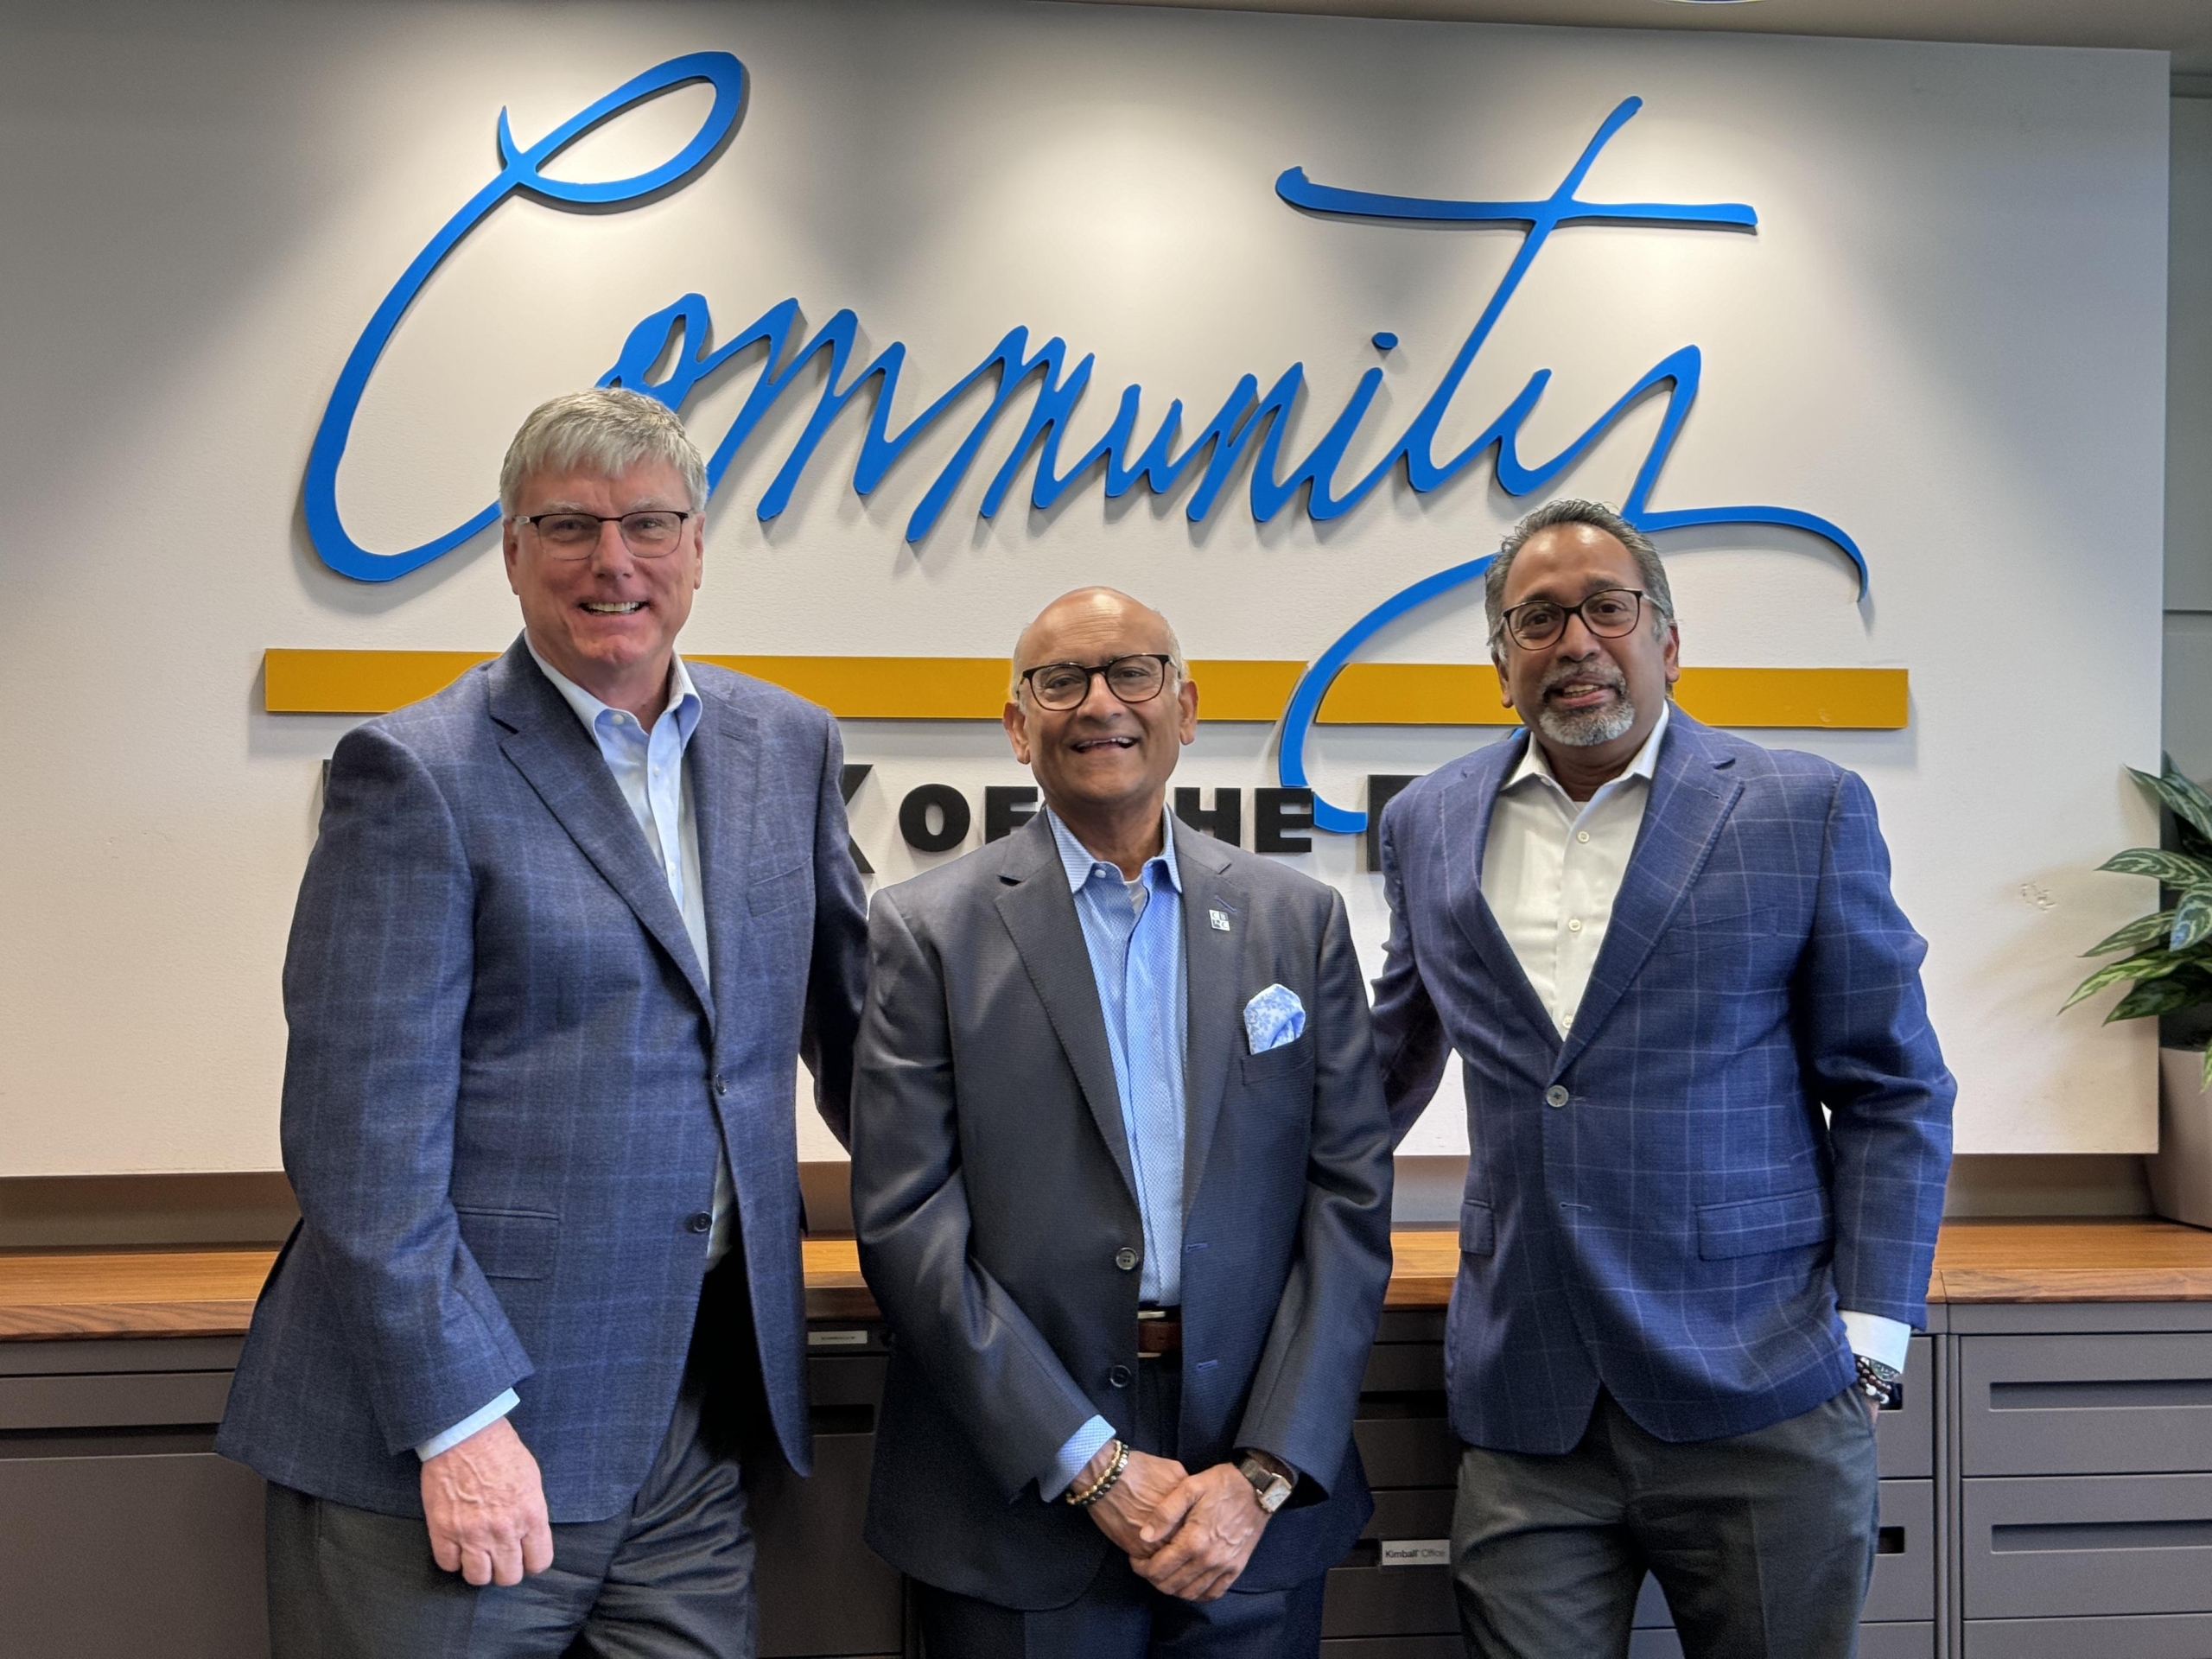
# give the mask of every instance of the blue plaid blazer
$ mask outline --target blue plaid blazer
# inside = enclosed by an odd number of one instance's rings
[[[1796,1415],[1848,1387],[1854,1371],[1838,1306],[1920,1325],[1948,1172],[1954,1086],[1928,1019],[1917,972],[1926,950],[1894,902],[1872,800],[1859,778],[1820,758],[1761,747],[1702,726],[1676,709],[1662,744],[1639,836],[1571,1036],[1561,1040],[1479,890],[1492,805],[1529,741],[1525,733],[1444,766],[1398,795],[1382,816],[1380,851],[1392,920],[1374,1024],[1395,1128],[1401,1136],[1433,1095],[1450,1051],[1462,1057],[1471,1151],[1459,1225],[1461,1256],[1448,1319],[1447,1372],[1453,1427],[1470,1444],[1525,1453],[1563,1453],[1579,1441],[1602,1385],[1643,1428],[1670,1442],[1745,1433]]]
[[[516,1386],[522,1403],[511,1420],[539,1462],[553,1521],[600,1520],[629,1506],[669,1423],[699,1306],[718,1138],[733,1169],[753,1331],[712,1334],[755,1344],[773,1427],[786,1458],[804,1472],[810,1462],[792,1086],[797,1056],[810,1064],[823,1116],[843,1135],[865,964],[865,915],[839,791],[842,744],[829,715],[779,690],[713,667],[690,666],[704,709],[684,760],[696,808],[712,976],[710,995],[675,901],[593,740],[520,643],[435,697],[366,723],[344,738],[332,760],[321,827],[296,906],[283,979],[289,1037],[281,1117],[284,1159],[303,1217],[264,1291],[238,1368],[216,1448],[282,1484],[363,1509],[419,1516],[417,1445]]]

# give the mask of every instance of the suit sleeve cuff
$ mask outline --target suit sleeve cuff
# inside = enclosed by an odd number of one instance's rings
[[[481,1408],[445,1431],[421,1443],[416,1449],[419,1459],[425,1461],[451,1448],[514,1410],[519,1404],[519,1398],[512,1389],[507,1389]]]
[[[1100,1449],[1114,1438],[1113,1427],[1103,1418],[1094,1415],[1075,1432],[1057,1454],[1051,1467],[1039,1478],[1039,1494],[1048,1503],[1063,1495]]]
[[[1852,1352],[1901,1372],[1905,1369],[1912,1326],[1882,1316],[1846,1310],[1840,1313]]]

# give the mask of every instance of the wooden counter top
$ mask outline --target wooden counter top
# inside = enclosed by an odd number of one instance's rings
[[[242,1335],[275,1252],[264,1249],[0,1254],[0,1340]],[[2212,1232],[2155,1220],[1961,1221],[1947,1224],[1939,1243],[1929,1300],[1955,1303],[2212,1300]],[[1446,1306],[1459,1261],[1456,1236],[1446,1230],[1398,1231],[1395,1237],[1397,1261],[1385,1302],[1392,1309]],[[849,1238],[805,1242],[808,1314],[817,1319],[865,1320],[876,1313]]]

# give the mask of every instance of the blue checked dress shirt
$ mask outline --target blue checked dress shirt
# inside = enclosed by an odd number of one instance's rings
[[[1187,1007],[1181,890],[1171,823],[1163,810],[1163,851],[1145,864],[1136,881],[1126,881],[1117,866],[1095,858],[1047,807],[1046,813],[1070,887],[1097,985],[1144,1233],[1140,1293],[1143,1302],[1165,1307],[1179,1302]],[[1039,1480],[1040,1492],[1048,1501],[1063,1492],[1114,1433],[1103,1418],[1094,1416],[1072,1436]]]
[[[683,763],[685,752],[701,718],[702,703],[679,657],[672,659],[667,705],[649,732],[631,715],[605,704],[553,668],[524,637],[531,657],[592,736],[671,890],[703,975],[710,972],[695,812]],[[514,1409],[520,1401],[511,1388],[465,1420],[416,1448],[425,1459],[453,1446]],[[725,1159],[718,1161],[708,1251],[709,1268],[729,1249],[735,1187]]]

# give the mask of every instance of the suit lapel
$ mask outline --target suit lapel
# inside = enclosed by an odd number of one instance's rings
[[[640,830],[591,736],[518,640],[488,672],[489,710],[501,730],[499,746],[573,840],[682,972],[711,1020],[713,1011],[703,974],[664,876],[655,866]]]
[[[1252,919],[1245,889],[1227,874],[1230,861],[1220,843],[1174,821],[1178,870],[1181,877],[1186,995],[1185,1129],[1182,1198],[1186,1217],[1198,1192],[1223,1103],[1231,1058],[1243,1033],[1238,999],[1248,988],[1239,970]],[[1214,926],[1211,913],[1218,910],[1230,925],[1226,930]]]
[[[1437,806],[1445,862],[1447,905],[1455,923],[1494,982],[1505,988],[1532,1027],[1554,1046],[1559,1041],[1555,1023],[1535,991],[1482,892],[1481,880],[1491,824],[1499,790],[1520,762],[1529,740],[1526,731],[1482,753],[1465,774],[1440,795]]]
[[[1581,1053],[1640,969],[1708,855],[1719,829],[1743,788],[1729,773],[1733,758],[1707,742],[1705,728],[1676,709],[1672,711],[1656,766],[1638,837],[1615,901],[1605,939],[1554,1074],[1562,1071]]]
[[[998,911],[1077,1078],[1089,1110],[1122,1175],[1132,1205],[1136,1204],[1135,1179],[1103,1013],[1090,956],[1048,822],[1040,811],[1010,845],[1000,878],[1006,885],[996,899]]]
[[[739,982],[734,969],[743,946],[750,918],[747,891],[755,815],[760,804],[758,732],[753,718],[730,711],[711,693],[701,688],[702,715],[685,754],[692,794],[710,963],[723,965],[716,983],[726,990]]]

